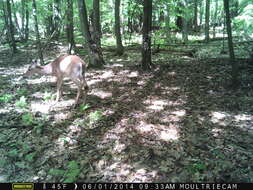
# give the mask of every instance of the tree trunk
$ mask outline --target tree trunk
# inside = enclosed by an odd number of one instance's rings
[[[183,27],[183,23],[182,10],[182,5],[183,7],[181,0],[177,3],[176,12],[177,12],[176,21],[176,25],[179,31],[182,31]]]
[[[167,41],[169,42],[171,38],[170,27],[170,15],[171,13],[170,12],[171,8],[170,10],[170,6],[168,3],[166,6],[166,12],[165,21],[165,25],[167,32],[166,33]]]
[[[16,30],[20,37],[22,37],[21,30],[19,25],[18,20],[16,13],[16,11],[14,10],[16,10],[14,1],[12,0],[10,1],[12,1],[13,9],[13,14],[16,27]]]
[[[151,37],[152,19],[152,0],[146,0],[144,1],[143,12],[143,32],[142,57],[142,68],[145,70],[150,70],[152,66],[151,53]]]
[[[25,20],[26,20],[25,24],[26,22],[25,27],[25,32],[24,30],[25,34],[25,41],[28,41],[29,35],[29,11],[28,2],[25,2]]]
[[[5,39],[10,46],[11,48],[11,43],[9,42],[11,42],[9,34],[8,36],[9,32],[9,23],[7,13],[6,6],[6,2],[2,1],[3,2],[0,2],[3,12],[4,24],[5,24],[3,30],[3,34],[7,34],[3,36],[5,37]]]
[[[89,30],[89,26],[87,12],[86,5],[84,0],[78,0],[79,14],[81,29],[84,37],[87,43],[89,50],[89,54],[92,66],[101,67],[104,63],[102,52],[101,48],[92,40],[91,35]]]
[[[101,46],[101,33],[102,35],[101,31],[100,16],[100,0],[93,0],[93,22],[94,34],[94,38],[95,42],[99,45],[100,48]]]
[[[60,29],[61,15],[61,11],[60,13],[61,8],[60,5],[61,1],[59,0],[54,0],[53,7],[53,19],[54,29],[53,33],[54,35],[52,37],[53,39],[58,40],[60,35]]]
[[[73,21],[73,0],[67,0],[67,13],[66,11],[67,17],[66,16],[67,20],[67,24],[66,29],[68,45],[68,53],[71,54],[72,47],[73,48],[75,48],[74,33],[73,24],[74,26]]]
[[[35,25],[36,39],[38,51],[39,58],[41,62],[41,64],[44,64],[43,56],[42,52],[42,48],[41,44],[39,31],[38,27],[37,12],[36,0],[34,0],[32,1],[33,13],[34,21]]]
[[[185,8],[187,5],[187,0],[183,0],[182,3],[182,9],[183,7],[182,16],[182,28],[183,26],[182,31],[182,38],[184,43],[187,43],[188,39],[188,19],[187,10],[186,12]]]
[[[201,0],[199,3],[200,10],[199,13],[200,13],[199,16],[199,30],[203,29],[202,28],[203,18],[204,10],[203,1]]]
[[[218,5],[218,0],[215,0],[215,9],[213,21],[213,38],[217,37],[216,36],[216,29],[215,31],[217,23],[217,19]]]
[[[194,0],[194,19],[193,23],[194,27],[194,31],[197,31],[198,29],[198,0]]]
[[[231,24],[230,14],[229,5],[229,0],[223,0],[224,4],[224,9],[226,16],[226,23],[227,29],[228,41],[229,53],[232,65],[232,84],[233,88],[235,88],[239,85],[238,76],[238,66],[235,60],[235,57],[233,45],[232,33]]]
[[[12,49],[12,52],[15,53],[17,52],[17,49],[15,41],[14,32],[14,28],[12,20],[12,16],[11,7],[10,0],[7,0],[6,3],[7,10],[8,26],[7,24],[10,40],[10,45]]]
[[[25,35],[24,37],[25,25],[25,0],[21,0],[21,37],[23,41],[25,37]]]
[[[117,49],[116,51],[117,55],[122,55],[124,53],[124,49],[122,43],[121,35],[120,18],[120,0],[115,0],[115,33],[116,39]]]
[[[209,42],[210,37],[209,36],[209,26],[210,12],[210,0],[206,0],[206,5],[205,20],[205,41],[208,42]]]
[[[51,12],[47,15],[46,16],[45,24],[46,26],[46,35],[47,37],[51,37],[55,29],[54,26],[53,17],[54,19],[53,14],[53,5],[52,1],[49,1],[47,5],[47,9]]]

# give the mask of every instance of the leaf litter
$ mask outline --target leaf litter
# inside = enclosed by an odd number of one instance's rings
[[[111,54],[105,54],[108,63],[104,69],[88,69],[86,77],[90,89],[87,99],[88,105],[81,105],[79,109],[70,109],[68,101],[74,99],[75,89],[70,88],[71,83],[64,85],[64,96],[60,104],[43,112],[38,109],[33,112],[31,108],[34,103],[47,106],[51,100],[43,98],[43,93],[47,95],[55,92],[55,87],[50,86],[50,82],[42,81],[40,85],[18,80],[22,75],[27,63],[21,52],[13,58],[11,66],[4,65],[7,52],[0,52],[3,56],[1,62],[1,80],[4,85],[1,86],[0,137],[0,178],[1,182],[29,181],[38,182],[135,182],[253,182],[253,148],[252,127],[253,119],[252,100],[253,88],[246,77],[242,78],[242,86],[236,91],[229,90],[228,85],[230,68],[228,60],[222,59],[179,59],[168,60],[165,54],[154,55],[155,70],[151,72],[142,72],[136,63],[129,60],[138,60],[140,54],[128,51],[128,62],[117,59],[110,63]],[[17,108],[16,104],[23,95],[26,99],[22,108]],[[18,57],[23,57],[17,66]],[[5,75],[2,73],[8,73],[10,68],[13,72]],[[35,97],[36,92],[42,94]],[[3,96],[9,93],[13,96]],[[18,92],[14,89],[23,89]]]

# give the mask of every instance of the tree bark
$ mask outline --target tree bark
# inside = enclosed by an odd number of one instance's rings
[[[121,31],[120,22],[120,0],[115,0],[115,31],[116,41],[117,47],[116,54],[118,55],[122,55],[124,53],[124,49],[122,43],[121,33],[120,29]]]
[[[183,26],[182,31],[182,38],[184,43],[187,43],[188,39],[188,17],[186,9],[185,9],[187,5],[187,0],[183,0],[182,3],[182,9],[183,7],[182,14],[182,28]]]
[[[182,5],[183,7],[182,2],[181,0],[177,3],[176,12],[177,12],[176,21],[176,25],[179,31],[182,31],[183,27],[183,23],[182,10]]]
[[[54,35],[52,37],[53,39],[58,40],[60,35],[60,27],[61,17],[61,13],[60,9],[61,11],[60,5],[61,1],[59,0],[54,0],[53,7],[53,16],[54,32],[53,30]]]
[[[36,0],[32,0],[33,14],[35,26],[36,38],[37,45],[39,58],[42,65],[43,64],[44,64],[42,49],[40,38],[39,30],[38,25],[37,15],[37,11]]]
[[[232,74],[231,72],[232,78],[232,84],[233,88],[234,88],[238,87],[239,83],[238,78],[238,66],[235,60],[235,56],[234,52],[233,43],[232,33],[231,22],[229,6],[229,0],[223,0],[224,5],[224,9],[226,16],[226,24],[227,28],[228,42],[229,52],[230,58],[232,65]]]
[[[198,29],[198,0],[194,0],[194,19],[193,23],[194,27],[194,31],[197,31]]]
[[[167,31],[166,32],[167,41],[170,42],[171,37],[170,20],[171,17],[170,16],[171,13],[170,12],[171,9],[169,4],[167,4],[166,7],[166,11],[165,22],[165,26]]]
[[[25,26],[25,0],[21,0],[21,36],[22,40],[24,40],[24,36]]]
[[[142,68],[145,70],[150,70],[152,66],[151,53],[151,37],[152,19],[152,0],[146,0],[144,1],[143,12],[143,32],[142,57]]]
[[[101,67],[104,63],[102,52],[101,48],[92,40],[91,35],[89,30],[89,26],[87,12],[86,5],[84,0],[78,0],[78,5],[80,22],[82,33],[87,43],[89,50],[89,54],[92,66]]]
[[[67,17],[66,16],[67,20],[67,25],[66,29],[68,44],[68,53],[71,54],[71,51],[74,47],[75,49],[74,33],[73,24],[74,26],[73,21],[73,0],[67,0],[67,13],[66,11]]]
[[[28,2],[25,2],[25,18],[26,22],[25,27],[25,32],[24,30],[25,34],[25,41],[28,41],[29,35],[29,11]]]
[[[204,10],[203,1],[201,0],[199,3],[199,10],[200,8],[199,14],[200,12],[199,17],[199,30],[203,29],[202,28],[203,18]]]
[[[210,0],[206,0],[206,5],[205,20],[205,41],[208,42],[209,42],[210,39],[209,34],[209,27],[210,13]]]
[[[99,46],[100,48],[101,46],[101,33],[102,35],[101,30],[100,15],[100,0],[93,0],[93,21],[94,35],[94,39]]]
[[[14,2],[15,1],[11,0],[12,1],[13,9],[13,14],[12,14],[14,17],[15,24],[16,26],[16,30],[20,37],[22,37],[21,31],[18,21],[15,9],[16,9],[15,6]]]
[[[213,21],[213,38],[217,37],[216,36],[216,29],[215,31],[216,27],[217,21],[218,5],[218,0],[215,0],[215,9]]]
[[[14,28],[12,20],[12,16],[11,5],[10,0],[7,0],[6,3],[7,10],[8,26],[7,24],[9,33],[10,41],[10,45],[12,49],[12,52],[15,53],[17,52],[17,49],[15,41],[14,32]]]

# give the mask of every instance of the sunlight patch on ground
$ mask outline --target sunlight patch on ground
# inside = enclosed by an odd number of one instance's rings
[[[89,86],[93,85],[102,81],[101,79],[92,79],[87,82],[88,86]]]
[[[63,135],[59,136],[55,143],[57,145],[58,151],[65,151],[66,147],[66,143],[67,145],[68,143],[68,148],[72,148],[70,147],[69,146],[74,146],[78,144],[77,138],[72,138],[74,137],[70,134],[66,135],[68,136]]]
[[[113,150],[115,154],[116,153],[121,153],[124,149],[125,151],[126,145],[124,144],[119,142],[119,140],[116,140],[114,146]]]
[[[31,104],[31,108],[32,112],[38,112],[42,113],[47,114],[50,112],[50,104],[39,103],[37,102],[32,102]]]
[[[117,74],[125,76],[131,71],[129,70],[125,70],[127,69],[121,71]]]
[[[215,128],[211,130],[213,131],[212,132],[214,137],[218,137],[222,131],[222,129]]]
[[[60,113],[56,113],[54,116],[54,120],[56,121],[60,121],[65,120],[71,117],[69,116],[72,114],[68,113],[58,112]]]
[[[221,125],[226,126],[228,123],[228,121],[226,121],[226,120],[227,117],[231,117],[231,115],[227,113],[223,112],[212,112],[211,115],[211,122],[220,124]],[[232,121],[230,120],[229,120],[230,123]]]
[[[171,112],[172,114],[178,116],[178,117],[182,117],[185,116],[186,112],[185,110],[179,110],[177,111]]]
[[[5,109],[6,108],[0,108],[0,114],[6,113],[10,111],[9,108]]]
[[[138,77],[139,76],[139,72],[138,71],[134,71],[129,74],[128,75],[129,79],[130,78]]]
[[[44,76],[40,76],[42,77],[35,77],[37,78],[34,77],[26,79],[29,85],[30,84],[39,84],[47,82],[51,82],[52,81],[54,77]]]
[[[146,100],[142,103],[150,105],[148,107],[148,109],[159,111],[163,110],[165,106],[169,105],[168,104],[167,100],[159,100],[150,99]]]
[[[239,115],[235,115],[235,119],[237,122],[242,121],[248,121],[253,120],[253,116],[252,115],[240,114]]]
[[[73,105],[75,100],[73,99],[69,99],[63,98],[67,100],[62,100],[62,98],[59,102],[55,102],[54,100],[49,101],[45,101],[41,102],[42,101],[42,97],[41,100],[35,101],[37,102],[33,101],[31,103],[31,108],[32,112],[38,112],[42,113],[47,114],[54,110],[55,111],[59,110],[61,108],[66,108]],[[54,119],[59,119],[63,117],[63,115],[55,114],[56,118]]]
[[[128,177],[128,181],[137,183],[140,182],[152,182],[152,180],[156,177],[157,173],[157,171],[146,171],[148,170],[144,168],[140,168],[142,169],[139,169],[134,172],[132,172],[132,174]]]
[[[148,82],[145,80],[141,80],[137,82],[138,85],[143,86]]]
[[[122,64],[113,64],[111,65],[106,65],[105,68],[111,68],[124,67],[124,65]]]
[[[179,137],[179,133],[177,128],[173,125],[167,126],[168,125],[154,124],[149,124],[144,121],[141,121],[139,125],[135,128],[142,133],[146,134],[150,133],[151,134],[155,134],[157,138],[157,139],[169,142],[169,141],[173,141],[178,139]]]
[[[108,70],[104,72],[100,77],[100,78],[105,79],[107,79],[114,76],[114,72],[112,70]]]
[[[120,162],[117,162],[113,163],[102,170],[99,172],[103,173],[104,177],[103,176],[104,180],[105,180],[109,179],[113,181],[111,182],[129,181],[128,178],[128,177],[132,172],[133,167],[128,164],[127,164]],[[100,164],[101,166],[101,161]],[[98,166],[99,168],[99,165]]]
[[[112,92],[105,91],[101,89],[93,89],[91,93],[90,94],[100,97],[102,99],[103,99],[107,98],[112,97]]]
[[[252,127],[253,119],[253,115],[245,114],[238,114],[236,115],[228,113],[222,112],[212,112],[211,115],[211,121],[216,124],[218,124],[222,126],[227,126],[231,124],[232,123],[236,126],[241,128],[242,129],[249,130],[253,130],[253,125]]]
[[[96,165],[96,169],[101,173],[103,174],[103,180],[107,181],[108,179],[112,182],[120,182],[124,181],[129,182],[151,182],[155,179],[157,175],[157,171],[149,171],[145,168],[135,167],[129,164],[125,163],[121,161],[116,161],[112,163],[108,166],[108,161],[106,160],[99,160]]]

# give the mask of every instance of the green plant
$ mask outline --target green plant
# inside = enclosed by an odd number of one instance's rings
[[[205,164],[200,162],[197,162],[192,164],[188,166],[187,165],[187,169],[190,173],[194,173],[193,174],[202,172],[206,169],[206,165]]]
[[[15,104],[17,107],[22,109],[23,108],[27,108],[27,104],[26,99],[24,96],[21,96],[20,98]]]
[[[43,129],[43,124],[39,124],[35,126],[33,130],[34,130],[37,135],[41,134]]]
[[[49,100],[53,99],[53,95],[50,93],[46,91],[45,90],[43,97],[44,100],[47,101],[45,100]]]
[[[28,154],[25,156],[25,160],[29,162],[33,162],[34,160],[35,155],[36,157],[36,152],[31,152],[33,153]]]
[[[67,183],[72,183],[77,180],[78,177],[80,173],[80,171],[78,163],[75,161],[70,161],[67,166],[67,171],[65,171],[61,169],[51,169],[49,170],[49,174],[57,177],[62,177],[64,178],[64,182]]]
[[[16,93],[18,94],[16,95],[23,96],[24,96],[28,94],[28,92],[26,88],[22,88],[18,89]]]
[[[49,172],[50,175],[56,176],[60,177],[58,176],[63,176],[65,172],[64,170],[56,169],[50,169]]]
[[[19,153],[17,149],[14,149],[10,150],[7,154],[9,157],[14,158],[18,157]]]
[[[84,111],[90,108],[91,106],[88,104],[81,104],[79,109],[80,111]]]
[[[23,124],[28,126],[31,125],[35,124],[36,122],[32,114],[31,113],[27,113],[23,115],[22,116],[22,122]]]
[[[102,120],[103,116],[101,111],[99,110],[96,111],[89,114],[89,119],[91,124],[96,122],[100,120]]]
[[[5,94],[1,96],[0,97],[0,102],[6,103],[10,102],[13,98],[13,95],[9,94]]]
[[[77,162],[75,161],[70,161],[68,164],[68,169],[66,173],[65,172],[65,177],[66,177],[64,181],[66,183],[72,183],[77,180],[78,175],[79,177],[80,171],[80,170]]]

